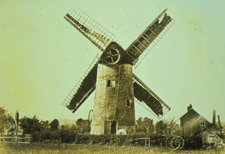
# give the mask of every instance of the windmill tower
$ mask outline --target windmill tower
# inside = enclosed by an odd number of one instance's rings
[[[95,89],[95,96],[92,123],[91,134],[115,134],[118,129],[135,126],[135,112],[134,103],[137,102],[154,115],[159,118],[166,114],[171,108],[162,100],[132,72],[133,67],[137,67],[157,43],[175,22],[170,16],[166,14],[167,9],[162,12],[141,34],[125,51],[117,42],[114,35],[77,7],[75,5],[64,17],[65,19],[88,39],[103,52],[101,56],[97,56],[93,61],[85,73],[63,102],[63,105],[74,112],[79,108],[92,93]]]

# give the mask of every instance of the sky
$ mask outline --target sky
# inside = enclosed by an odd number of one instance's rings
[[[60,119],[75,119],[82,118],[87,119],[89,110],[93,109],[94,99],[94,92],[77,111],[73,113],[61,104],[72,89],[82,76],[96,55],[102,52],[81,34],[63,18],[74,4],[115,35],[118,40],[122,43],[122,47],[126,49],[161,12],[167,8],[167,12],[176,22],[142,62],[133,72],[165,102],[172,109],[162,118],[166,120],[174,118],[179,122],[179,118],[187,111],[187,107],[191,104],[195,110],[210,121],[212,121],[212,110],[216,110],[216,113],[220,115],[221,121],[225,121],[225,94],[225,51],[225,29],[224,18],[225,10],[225,1],[221,0],[212,1],[210,0],[162,0],[158,1],[152,0],[80,0],[23,0],[19,1],[15,0],[0,0],[0,107],[5,107],[9,113],[13,114],[18,110],[21,117],[32,117],[36,114],[39,119],[47,120]],[[137,104],[135,106],[136,118],[143,117],[147,117],[157,121],[155,117],[141,106]]]

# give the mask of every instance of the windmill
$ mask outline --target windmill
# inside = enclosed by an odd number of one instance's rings
[[[76,6],[74,6],[64,17],[65,19],[103,52],[100,57],[97,55],[85,73],[63,102],[62,104],[72,111],[74,113],[85,101],[93,92],[95,89],[95,95],[93,112],[91,134],[115,134],[118,129],[125,129],[128,127],[134,127],[135,123],[135,113],[134,102],[137,102],[154,115],[160,119],[171,108],[161,99],[146,85],[132,72],[132,68],[138,66],[151,50],[175,22],[170,16],[166,14],[167,9],[162,12],[140,35],[125,51],[117,42],[114,35],[89,16]]]

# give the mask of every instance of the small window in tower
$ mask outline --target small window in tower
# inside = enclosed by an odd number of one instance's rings
[[[107,87],[111,87],[111,80],[107,80]]]
[[[114,81],[111,82],[111,87],[115,87],[116,82]]]
[[[127,100],[127,106],[131,106],[131,104],[130,100]]]

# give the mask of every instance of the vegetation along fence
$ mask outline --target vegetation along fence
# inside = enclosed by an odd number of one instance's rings
[[[33,138],[29,135],[24,135],[26,136],[4,136],[0,137],[0,143],[23,143],[28,144],[26,143],[31,143],[32,139]]]

